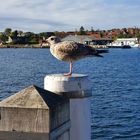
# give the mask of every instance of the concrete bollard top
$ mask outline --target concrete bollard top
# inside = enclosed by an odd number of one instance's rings
[[[5,99],[0,102],[0,107],[8,107],[12,108],[10,107],[19,108],[28,108],[47,109],[56,107],[60,104],[62,104],[67,100],[67,101],[69,100],[65,98],[61,96],[59,96],[49,91],[47,91],[41,88],[34,85],[33,85],[31,86],[30,86],[9,97]]]
[[[44,88],[49,91],[66,96],[70,98],[81,98],[90,97],[92,93],[91,90],[91,83],[87,75],[79,74],[72,74],[72,76],[68,77],[69,76],[65,76],[62,74],[50,74],[52,75],[47,75],[44,80]]]
[[[70,126],[70,118],[69,99],[65,97],[64,97],[43,89],[34,85],[29,87],[28,87],[9,97],[0,102],[0,140],[54,140],[58,139],[58,137],[62,136],[67,132],[69,132]],[[69,137],[68,134],[67,137]]]

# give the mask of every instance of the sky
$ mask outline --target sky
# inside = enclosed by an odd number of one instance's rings
[[[135,27],[140,27],[140,0],[0,0],[1,5],[0,12],[0,32],[7,28],[11,28],[14,30],[30,31],[35,32],[60,31],[73,31],[78,30],[82,26],[87,30],[91,30],[91,28],[95,29],[95,30],[99,29],[103,29],[105,30],[114,28]]]

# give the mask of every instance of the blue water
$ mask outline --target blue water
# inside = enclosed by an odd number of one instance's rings
[[[93,87],[91,103],[92,123],[91,121],[92,133],[92,140],[140,140],[140,49],[110,49],[110,54],[105,54],[105,58],[87,58],[80,61],[74,64],[74,72],[88,74],[92,82]],[[24,88],[33,84],[37,85],[43,88],[43,83],[45,75],[55,73],[63,73],[68,71],[69,67],[67,63],[56,60],[50,53],[48,49],[0,49],[0,100],[1,100]]]

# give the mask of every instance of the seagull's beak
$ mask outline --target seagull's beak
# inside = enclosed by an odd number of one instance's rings
[[[48,40],[46,38],[45,42],[48,43]]]
[[[45,42],[49,44],[50,44],[48,40],[46,38]]]

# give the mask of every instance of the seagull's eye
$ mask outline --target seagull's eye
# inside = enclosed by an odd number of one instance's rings
[[[54,40],[54,38],[51,38],[51,40]]]

